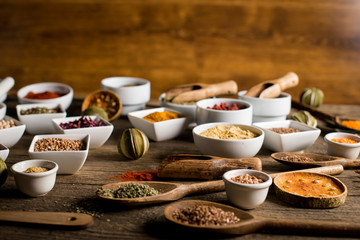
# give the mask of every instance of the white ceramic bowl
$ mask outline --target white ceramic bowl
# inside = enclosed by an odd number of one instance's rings
[[[194,142],[196,146],[202,154],[230,158],[241,158],[252,157],[256,155],[261,148],[263,143],[264,137],[264,132],[260,128],[252,126],[239,124],[234,124],[223,122],[218,122],[216,123],[208,123],[199,125],[193,128],[193,134]],[[235,125],[239,127],[244,130],[248,130],[258,135],[257,137],[249,139],[240,139],[236,140],[222,139],[207,137],[200,135],[201,133],[210,128],[217,126],[218,125]]]
[[[31,159],[47,159],[53,161],[57,163],[59,167],[58,174],[73,174],[80,170],[84,164],[87,158],[89,150],[90,136],[87,134],[49,134],[45,135],[35,135],[33,139],[29,148],[28,153]],[[74,151],[47,151],[35,152],[35,144],[39,139],[43,139],[46,138],[56,138],[77,140],[81,140],[85,142],[86,146],[86,150]]]
[[[201,124],[213,122],[227,122],[231,123],[251,125],[252,123],[252,105],[242,100],[237,99],[225,98],[212,98],[208,99],[201,100],[196,103],[197,108],[196,109],[196,123]],[[237,110],[220,110],[208,109],[208,107],[212,108],[216,105],[221,105],[219,104],[226,103],[229,107],[235,104],[241,109]]]
[[[9,154],[9,147],[8,149],[5,145],[1,144],[0,145],[0,158],[5,162]]]
[[[9,148],[13,147],[21,138],[23,136],[26,126],[26,125],[15,119],[9,116],[5,116],[3,120],[7,121],[12,120],[14,121],[15,125],[16,126],[4,129],[0,129],[0,144],[3,144]]]
[[[98,116],[92,115],[90,116],[85,116],[83,117],[89,118],[98,122],[101,121],[105,122],[105,126],[88,127],[82,128],[78,128],[64,129],[60,127],[60,123],[67,123],[75,121],[81,118],[81,116],[77,116],[62,118],[56,118],[52,119],[53,124],[56,130],[56,133],[69,134],[89,134],[91,139],[90,142],[90,148],[92,149],[97,148],[101,146],[108,140],[111,135],[113,131],[114,127],[111,123]]]
[[[71,86],[62,83],[52,82],[44,82],[40,83],[37,83],[29,85],[26,86],[18,90],[17,95],[18,100],[20,104],[31,103],[57,103],[62,105],[65,110],[71,105],[73,98],[73,90]],[[35,93],[39,93],[47,91],[51,91],[59,94],[63,96],[57,98],[51,99],[29,99],[24,97],[31,91]]]
[[[46,195],[50,191],[52,190],[55,184],[56,180],[56,175],[58,170],[58,166],[55,162],[47,160],[37,159],[32,160],[27,160],[19,162],[15,164],[11,167],[11,170],[14,175],[15,180],[17,188],[23,193],[32,197],[37,197]],[[25,173],[24,171],[31,167],[44,167],[49,169],[48,171],[39,173]]]
[[[3,94],[5,95],[0,96],[0,103],[4,102],[7,98],[7,94]]]
[[[5,103],[1,103],[0,101],[0,120],[4,118],[6,114],[7,108],[6,104]]]
[[[266,199],[270,185],[272,184],[272,178],[267,174],[263,172],[255,170],[247,169],[237,169],[226,172],[223,176],[223,180],[225,184],[225,189],[227,196],[228,200],[235,205],[241,208],[246,209],[253,209],[263,203]],[[264,180],[262,183],[250,184],[236,182],[231,180],[231,178],[234,178],[240,175],[245,175],[248,174]]]
[[[55,133],[56,131],[52,121],[53,118],[66,118],[66,112],[63,108],[61,104],[55,103],[37,103],[35,104],[18,104],[16,107],[17,115],[19,120],[26,125],[26,132],[30,134],[48,134]],[[60,112],[54,113],[31,114],[25,115],[21,115],[21,110],[26,110],[31,109],[37,107],[45,107],[49,109],[54,109],[58,108]]]
[[[148,138],[152,139],[154,141],[163,141],[175,138],[181,134],[190,122],[189,118],[185,115],[181,117],[176,119],[172,119],[158,122],[151,122],[142,118],[154,112],[165,112],[163,111],[177,112],[173,110],[168,108],[154,108],[152,109],[147,109],[129,113],[128,116],[130,123],[136,128],[142,131],[146,134]]]
[[[130,112],[139,110],[145,108],[146,104],[150,99],[151,90],[151,86],[150,81],[142,78],[130,77],[109,77],[111,78],[106,78],[101,81],[101,88],[104,90],[110,90],[116,93],[119,97],[122,103],[122,110],[121,115],[126,115]]]
[[[283,120],[285,121],[280,121],[264,122],[254,123],[254,125],[261,128],[265,132],[264,147],[275,152],[301,152],[314,143],[320,134],[321,130],[293,120]],[[290,133],[284,134],[280,134],[273,131],[269,130],[271,128],[294,128],[302,131],[300,132]]]
[[[170,102],[163,101],[164,97],[165,97],[165,93],[162,93],[159,98],[160,105],[163,107],[165,107],[176,111],[184,114],[190,117],[192,122],[196,120],[196,104],[190,105],[175,104]]]
[[[291,110],[291,95],[287,93],[283,92],[276,98],[262,99],[255,97],[249,97],[245,96],[247,91],[240,91],[238,94],[238,98],[250,103],[253,107],[253,122],[278,121],[285,120],[287,116]]]
[[[354,159],[358,158],[360,150],[360,137],[354,134],[347,133],[343,132],[332,132],[332,133],[325,134],[324,139],[327,144],[327,151],[328,155],[337,156],[346,158],[350,159]],[[358,142],[357,143],[351,144],[342,143],[338,143],[336,142],[330,140],[332,139],[338,139],[341,138],[348,138]]]

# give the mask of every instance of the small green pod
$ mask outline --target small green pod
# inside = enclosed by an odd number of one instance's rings
[[[316,127],[317,126],[317,122],[316,118],[311,115],[308,111],[299,111],[295,113],[289,118],[291,119],[299,122],[304,123],[312,127]]]
[[[148,138],[145,133],[144,134],[141,130],[134,128],[130,128],[124,130],[119,140],[118,145],[118,152],[122,154],[124,156],[129,159],[134,159],[132,160],[138,159],[144,156],[147,152],[149,148],[149,142]]]
[[[315,88],[305,88],[302,92],[300,96],[300,102],[306,105],[318,108],[323,102],[324,98],[324,94],[322,90]]]

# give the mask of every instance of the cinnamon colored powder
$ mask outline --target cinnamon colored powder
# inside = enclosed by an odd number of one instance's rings
[[[122,175],[111,176],[110,178],[115,178],[120,179],[123,181],[151,181],[157,178],[159,173],[159,171],[157,170],[151,170],[149,171],[145,171],[135,172],[129,171]]]

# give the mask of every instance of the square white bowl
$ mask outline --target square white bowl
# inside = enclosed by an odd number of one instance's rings
[[[0,158],[5,162],[9,154],[9,147],[8,149],[5,145],[1,144],[0,145]]]
[[[66,118],[66,113],[61,104],[57,103],[37,103],[35,104],[18,104],[16,107],[17,115],[19,120],[26,125],[26,132],[30,134],[47,134],[56,133],[56,130],[52,122],[52,118]],[[45,107],[51,109],[59,108],[59,113],[50,113],[34,114],[22,115],[20,110],[27,110],[36,107]]]
[[[180,135],[190,122],[189,116],[185,115],[181,115],[184,117],[157,122],[151,122],[143,118],[151,113],[158,112],[162,112],[166,111],[180,113],[168,108],[161,107],[159,108],[147,109],[129,113],[128,118],[131,124],[136,128],[142,131],[146,134],[148,138],[152,139],[154,141],[163,141],[175,138]]]
[[[308,147],[314,143],[319,136],[321,132],[321,130],[293,120],[284,120],[282,121],[276,121],[262,122],[254,123],[253,125],[261,128],[265,132],[264,147],[275,152],[299,152],[303,151]],[[280,134],[270,130],[268,130],[272,128],[294,128],[300,130],[300,132],[290,133],[284,134]]]
[[[56,118],[52,119],[52,121],[57,133],[68,134],[89,134],[91,139],[90,142],[90,147],[91,149],[100,147],[101,146],[106,142],[111,135],[113,131],[114,127],[111,123],[105,120],[104,119],[94,115],[90,115],[92,116],[85,116],[83,117],[89,118],[98,122],[102,120],[105,124],[105,126],[88,127],[82,128],[78,128],[64,129],[60,127],[61,122],[62,123],[67,123],[72,122],[81,118],[81,116],[68,117],[64,118]]]
[[[58,170],[58,174],[73,174],[80,170],[84,164],[86,160],[89,150],[90,138],[89,134],[49,134],[45,135],[35,135],[30,145],[28,152],[30,159],[45,159],[50,160],[58,164],[59,168]],[[45,138],[56,138],[77,140],[81,140],[85,142],[86,146],[86,150],[74,151],[49,151],[35,152],[34,150],[36,142],[40,139],[44,139]]]
[[[20,140],[24,133],[26,126],[26,125],[15,119],[9,116],[5,116],[3,120],[7,121],[12,120],[14,121],[15,125],[16,126],[4,129],[0,129],[0,144],[2,144],[9,148],[10,148],[13,146]]]

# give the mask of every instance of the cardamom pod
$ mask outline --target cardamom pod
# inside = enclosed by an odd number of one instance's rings
[[[122,154],[124,156],[129,159],[134,159],[132,160],[138,159],[144,156],[147,152],[149,148],[149,142],[148,138],[145,133],[138,129],[134,128],[130,128],[124,130],[118,142],[118,152]]]
[[[324,95],[323,91],[319,89],[315,88],[305,88],[302,92],[300,96],[300,102],[306,105],[307,105],[318,108],[316,107],[318,107],[323,103]]]
[[[299,111],[295,113],[290,117],[290,119],[306,124],[310,126],[315,127],[317,126],[317,122],[316,118],[311,115],[308,111]]]

